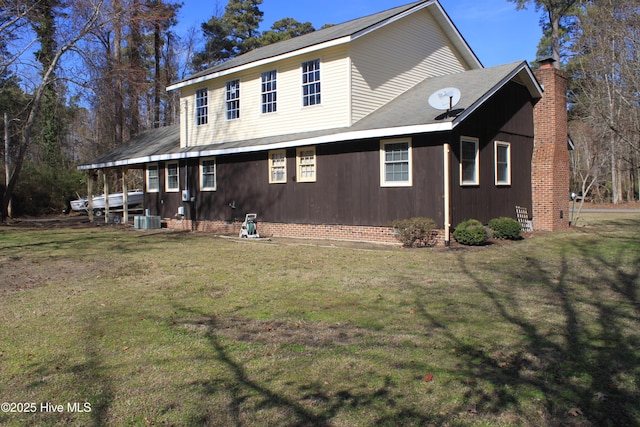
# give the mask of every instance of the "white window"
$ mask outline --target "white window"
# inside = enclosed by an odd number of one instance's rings
[[[196,90],[196,125],[204,125],[208,123],[208,89],[206,88]]]
[[[216,191],[216,163],[214,158],[207,159],[202,159],[200,162],[200,187],[202,191]]]
[[[276,91],[277,87],[277,70],[265,72],[261,74],[261,91],[262,99],[261,103],[262,107],[262,113],[271,113],[277,111],[277,95]]]
[[[147,166],[146,176],[147,188],[147,192],[159,192],[159,170],[157,164],[152,164]]]
[[[303,147],[297,149],[297,182],[316,182],[316,152],[315,147]]]
[[[466,137],[462,137],[460,143],[460,181],[461,185],[479,185],[479,140],[476,138]]]
[[[302,73],[303,95],[303,106],[317,105],[321,103],[320,67],[320,62],[319,58],[314,60],[302,63]]]
[[[511,162],[510,143],[498,141],[494,141],[495,172],[495,185],[511,185]]]
[[[227,120],[232,120],[240,118],[240,80],[234,80],[226,83],[226,116]]]
[[[381,181],[380,185],[384,187],[403,186],[412,186],[412,180],[411,140],[403,139],[381,141],[380,150]]]
[[[286,150],[276,150],[269,152],[269,183],[286,183]]]
[[[179,191],[179,165],[176,161],[176,163],[167,163],[165,170],[165,184],[167,192],[175,192]]]

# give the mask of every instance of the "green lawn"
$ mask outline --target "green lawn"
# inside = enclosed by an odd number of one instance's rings
[[[241,241],[197,233],[145,232],[108,227],[55,229],[0,228],[0,403],[0,425],[237,426],[406,426],[640,426],[640,214],[582,215],[582,228],[478,248],[416,249],[286,241]]]

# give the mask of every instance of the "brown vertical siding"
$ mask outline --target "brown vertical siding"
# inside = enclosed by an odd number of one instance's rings
[[[269,184],[268,152],[218,156],[216,160],[217,192],[199,191],[199,160],[189,160],[189,187],[196,202],[183,204],[178,193],[146,194],[145,203],[152,213],[173,219],[179,206],[185,206],[186,218],[198,221],[226,221],[243,220],[246,213],[257,213],[260,221],[272,223],[333,224],[368,226],[388,226],[393,220],[420,216],[432,218],[439,227],[443,227],[444,180],[443,173],[443,143],[451,143],[451,199],[452,225],[472,216],[484,222],[498,216],[515,217],[515,204],[531,208],[531,159],[533,144],[533,108],[528,91],[523,86],[513,83],[504,88],[453,132],[412,135],[413,183],[412,187],[380,187],[380,139],[316,145],[316,182],[297,182],[296,177],[296,148],[287,149],[287,183]],[[461,187],[459,183],[459,139],[461,135],[480,138],[480,186]],[[507,187],[495,187],[493,144],[495,139],[511,143],[512,185]],[[181,188],[186,188],[185,161],[181,161]],[[160,163],[160,186],[164,189],[164,164]]]
[[[453,134],[451,139],[452,151],[452,190],[451,201],[453,226],[466,219],[473,218],[486,223],[492,218],[503,216],[515,218],[515,205],[527,207],[531,213],[532,200],[531,179],[531,162],[533,146],[533,104],[526,88],[514,83],[510,83],[470,117]],[[478,138],[480,147],[480,180],[478,186],[461,186],[459,176],[460,136],[468,136]],[[497,140],[511,143],[511,186],[495,186],[494,143]]]

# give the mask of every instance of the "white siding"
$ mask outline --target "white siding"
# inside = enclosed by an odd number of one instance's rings
[[[349,85],[349,63],[346,46],[337,46],[318,52],[277,62],[269,65],[182,88],[182,103],[186,102],[188,108],[181,108],[181,145],[203,145],[324,129],[350,126]],[[301,63],[318,58],[321,62],[321,105],[302,107],[302,80]],[[277,69],[277,112],[263,114],[261,108],[261,72]],[[226,102],[225,98],[226,82],[236,79],[240,79],[240,119],[226,121]],[[195,126],[195,91],[203,87],[209,88],[209,120],[207,125]]]
[[[350,50],[352,65],[352,118],[354,123],[409,89],[424,78],[466,71],[464,62],[451,46],[452,44],[438,25],[428,10],[422,10],[353,41]]]

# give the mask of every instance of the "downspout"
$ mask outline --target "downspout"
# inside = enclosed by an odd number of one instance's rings
[[[443,146],[444,170],[443,174],[444,176],[444,237],[445,248],[450,246],[450,222],[451,224],[450,213],[450,144],[446,142]]]
[[[183,133],[184,140],[182,146],[185,147],[189,147],[189,138],[188,119],[187,121],[188,115],[188,102],[186,99],[182,101],[183,110],[183,114],[181,118],[181,124],[180,126],[184,128],[184,135]]]

